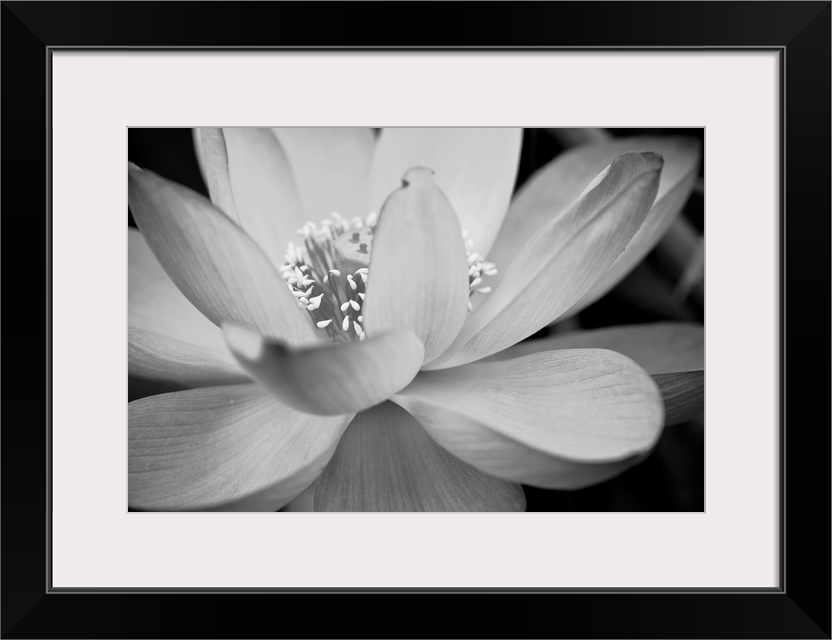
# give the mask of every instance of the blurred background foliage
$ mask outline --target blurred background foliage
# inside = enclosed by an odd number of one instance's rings
[[[700,166],[700,178],[680,217],[663,239],[639,266],[609,293],[574,317],[546,328],[528,339],[534,340],[554,333],[607,326],[668,321],[704,322],[704,167]],[[575,491],[556,491],[525,487],[529,511],[616,512],[665,512],[704,511],[704,420],[699,419],[665,429],[655,450],[645,461],[606,483]],[[134,128],[129,130],[128,150],[129,160],[207,196],[194,153],[190,128]],[[704,142],[704,128],[668,129],[620,129],[525,129],[517,182],[518,188],[537,170],[568,148],[610,137],[649,136],[690,136]],[[175,386],[129,378],[129,400],[179,389]],[[128,225],[136,225],[128,210]]]

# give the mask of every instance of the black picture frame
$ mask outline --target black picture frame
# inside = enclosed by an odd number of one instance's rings
[[[467,636],[480,637],[685,637],[830,638],[830,402],[830,2],[751,2],[360,3],[2,2],[2,41],[2,293],[4,334],[2,432],[2,638]],[[244,595],[221,590],[171,592],[137,591],[58,591],[50,587],[48,540],[49,527],[50,327],[49,305],[50,65],[52,52],[61,49],[123,49],[133,47],[207,49],[215,48],[504,49],[765,49],[780,52],[781,98],[781,542],[780,587],[775,589],[575,590],[491,590],[443,592],[433,590],[284,592],[246,590]]]

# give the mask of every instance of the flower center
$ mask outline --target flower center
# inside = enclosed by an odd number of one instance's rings
[[[325,331],[334,342],[365,339],[366,335],[362,327],[363,319],[361,310],[365,299],[373,237],[377,222],[377,215],[374,211],[364,218],[358,217],[347,220],[336,212],[319,224],[308,222],[298,232],[303,240],[302,244],[289,243],[281,273],[300,307],[306,310],[317,327]],[[494,275],[497,271],[494,264],[486,261],[473,250],[473,243],[463,231],[468,263],[469,298],[475,293],[489,294],[491,287],[482,286],[484,277]],[[467,309],[473,309],[470,300]]]

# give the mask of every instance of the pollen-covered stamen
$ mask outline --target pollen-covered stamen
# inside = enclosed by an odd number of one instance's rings
[[[469,298],[475,293],[487,294],[491,292],[491,287],[481,287],[484,281],[484,276],[492,276],[497,274],[497,270],[495,264],[484,260],[479,254],[473,251],[473,243],[470,239],[465,231],[463,231],[469,270],[468,269],[469,287]],[[470,301],[468,307],[470,312],[472,308]]]
[[[371,214],[365,218],[355,218],[348,220],[335,213],[332,217],[319,224],[307,223],[298,232],[303,239],[302,245],[290,244],[286,255],[286,262],[281,268],[282,275],[293,295],[297,298],[299,306],[307,311],[317,327],[326,331],[334,342],[364,339],[363,327],[356,320],[360,316],[365,294],[372,238],[377,216]]]
[[[369,263],[377,217],[373,212],[365,218],[345,219],[334,212],[331,218],[317,224],[307,223],[298,232],[303,238],[303,246],[290,243],[286,255],[286,262],[281,268],[282,275],[299,306],[307,311],[317,327],[326,331],[334,342],[365,339],[362,310],[369,276]],[[483,285],[484,278],[497,273],[495,266],[473,251],[473,243],[463,231],[468,263],[469,297],[476,293],[487,294],[492,288]],[[470,301],[467,309],[473,309]]]

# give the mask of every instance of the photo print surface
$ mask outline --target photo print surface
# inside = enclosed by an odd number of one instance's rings
[[[351,512],[702,511],[704,507],[704,300],[703,129],[339,128],[231,128],[129,129],[128,282],[128,508],[133,511],[322,511]]]

